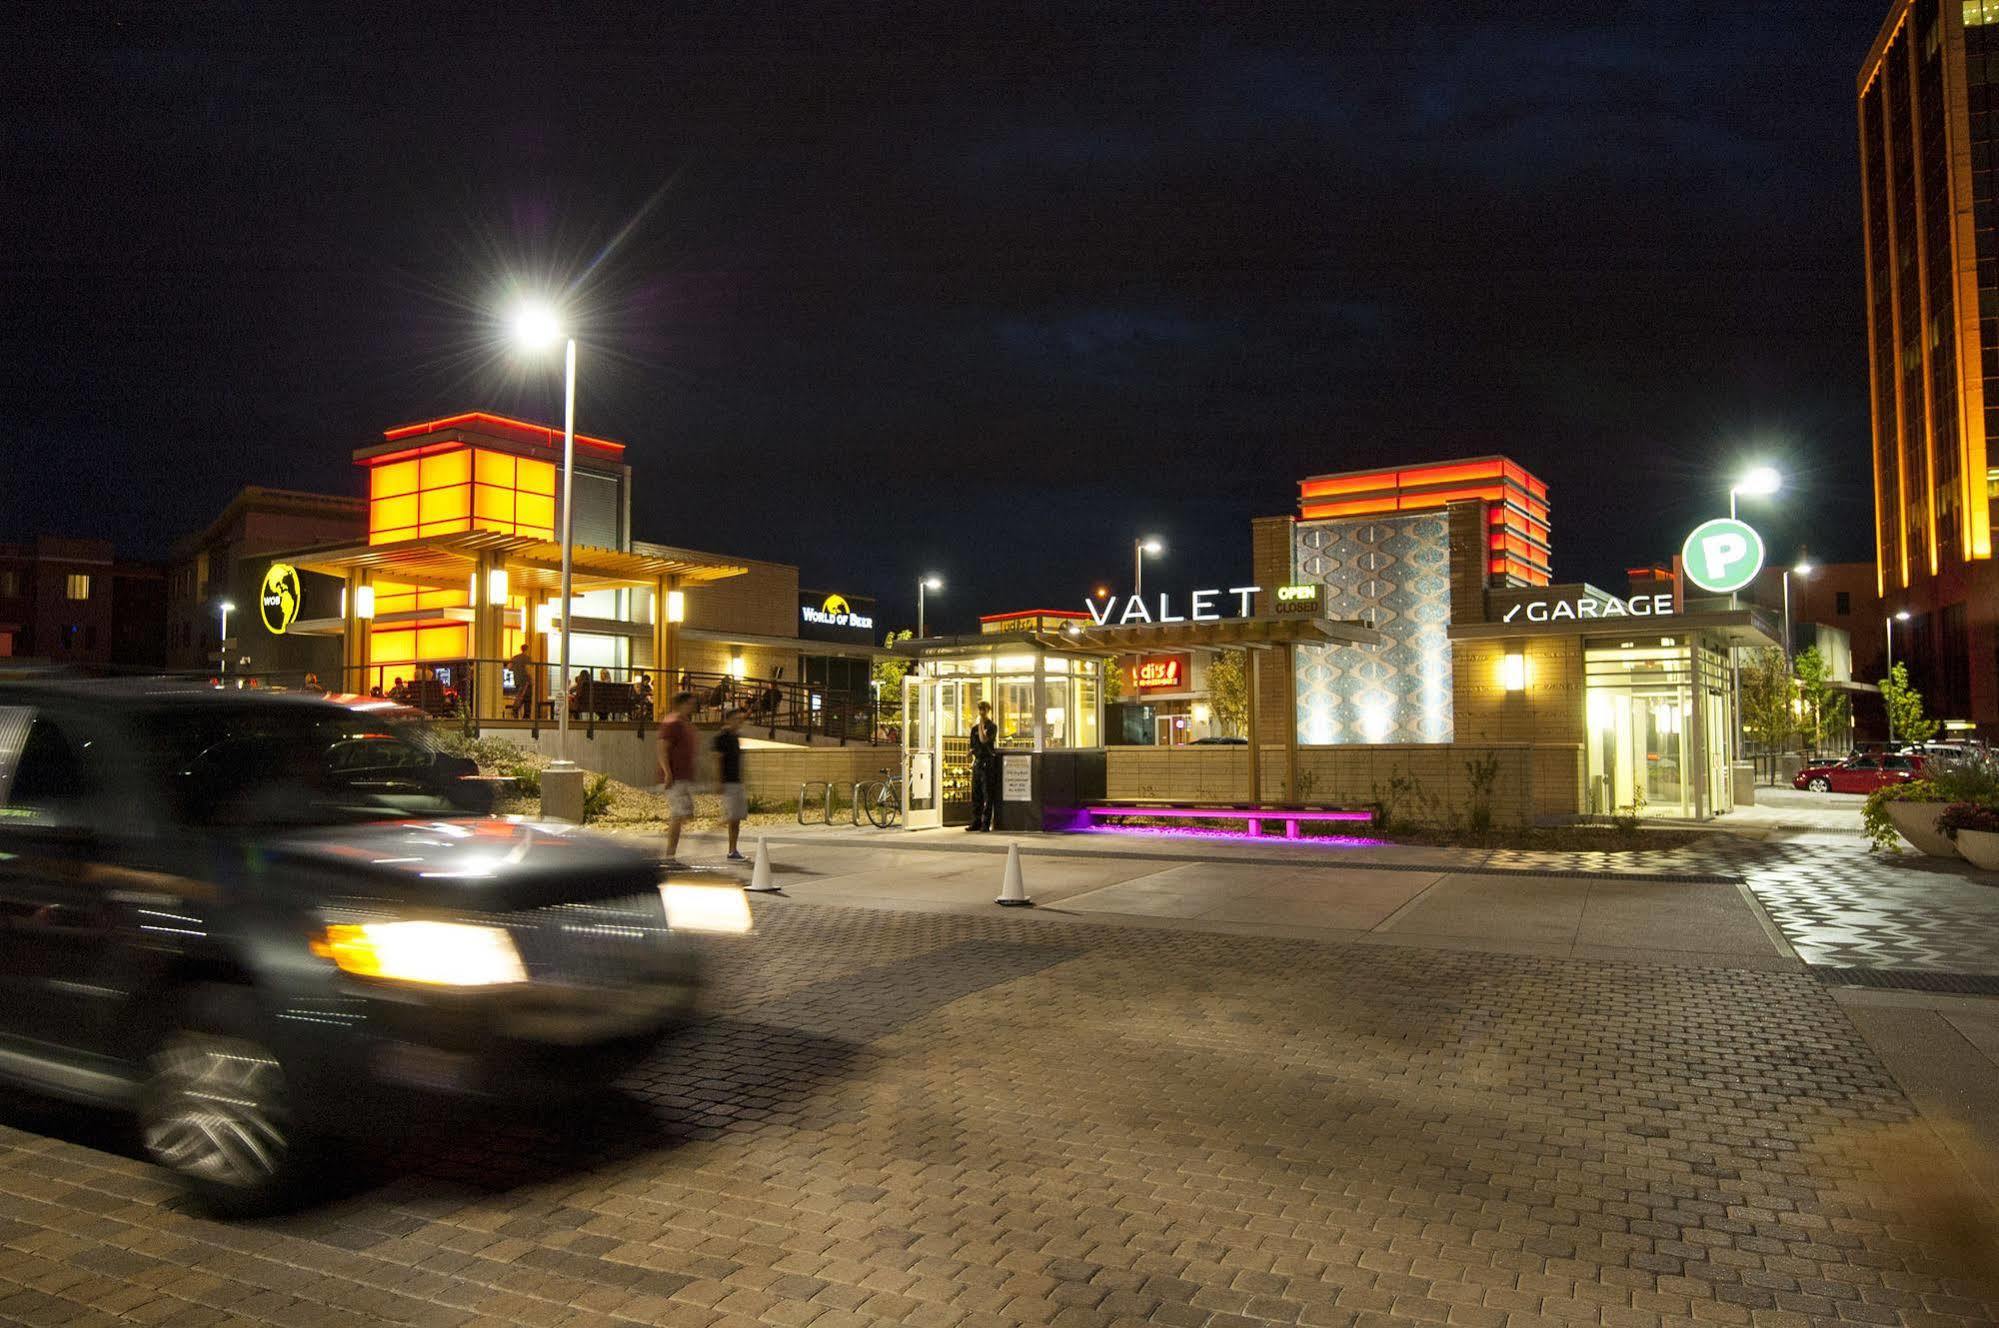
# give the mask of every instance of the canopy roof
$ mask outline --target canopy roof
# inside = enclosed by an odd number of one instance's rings
[[[1071,622],[1060,632],[996,633],[911,640],[896,644],[897,654],[961,654],[981,649],[1004,653],[1030,642],[1048,650],[1111,656],[1141,651],[1207,648],[1257,649],[1281,645],[1380,645],[1386,641],[1380,632],[1359,622],[1293,615],[1267,615],[1165,623],[1097,624]]]
[[[271,561],[288,562],[302,570],[343,577],[353,570],[367,569],[384,580],[431,587],[463,589],[484,555],[500,558],[512,586],[560,593],[561,545],[555,541],[486,531],[471,531],[377,544],[360,543],[268,554]],[[655,551],[643,554],[578,545],[572,547],[572,579],[578,591],[654,584],[659,578],[675,578],[682,583],[710,582],[746,573],[747,567],[694,552],[650,546]]]

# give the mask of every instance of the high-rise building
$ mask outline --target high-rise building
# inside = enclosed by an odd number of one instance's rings
[[[1999,488],[1987,441],[1999,431],[1999,236],[1994,236],[1994,169],[1999,141],[1999,0],[1897,0],[1859,71],[1858,102],[1878,580],[1884,612],[1909,611],[1906,660],[1934,715],[1999,733],[1999,641],[1994,641],[1999,572],[1993,565],[1991,503]]]

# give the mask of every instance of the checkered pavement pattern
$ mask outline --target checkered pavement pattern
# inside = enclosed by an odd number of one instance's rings
[[[225,1226],[189,1213],[159,1175],[61,1116],[0,1119],[0,1323],[316,1328],[541,1326],[1052,1328],[1370,1328],[1413,1322],[1484,1328],[1826,1328],[1853,1323],[1938,1328],[1993,1322],[1995,1305],[1901,1196],[1896,1173],[1910,1165],[1911,1108],[1826,993],[1808,974],[1621,964],[855,909],[759,899],[757,937],[716,945],[713,1018],[635,1072],[621,1096],[552,1122],[483,1122],[426,1132],[326,1206],[283,1220]]]

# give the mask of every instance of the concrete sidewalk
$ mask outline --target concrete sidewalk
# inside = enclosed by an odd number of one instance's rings
[[[1776,970],[1800,968],[1799,961],[1736,878],[1711,872],[1715,861],[1676,862],[1661,854],[1630,875],[1495,865],[1489,851],[1419,846],[1216,842],[1170,837],[1134,841],[1130,836],[970,836],[950,831],[897,834],[809,831],[767,836],[776,884],[800,902],[902,911],[984,913],[994,910],[1008,847],[1020,846],[1027,888],[1037,907],[1020,914],[1051,925],[1077,921],[1559,958],[1594,958]],[[682,859],[707,865],[719,854],[719,836],[688,835]]]

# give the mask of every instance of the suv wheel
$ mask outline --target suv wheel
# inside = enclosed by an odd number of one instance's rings
[[[1830,792],[1830,781],[1824,777],[1817,777],[1809,781],[1808,790],[1818,792]]]
[[[242,1216],[273,1211],[295,1198],[306,1170],[308,1147],[295,1131],[283,1065],[260,1036],[255,998],[244,988],[204,987],[193,992],[150,1057],[150,1076],[141,1095],[139,1125],[145,1149],[154,1162],[174,1172],[203,1205],[223,1216]]]

